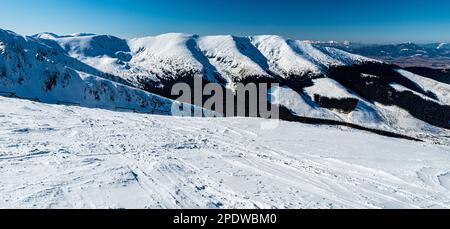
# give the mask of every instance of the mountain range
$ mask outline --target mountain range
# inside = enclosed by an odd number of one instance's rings
[[[416,44],[411,42],[396,44],[366,44],[347,42],[340,43],[340,42],[331,41],[329,42],[311,42],[315,44],[326,47],[334,47],[349,52],[361,55],[378,59],[404,67],[423,67],[443,69],[450,69],[450,44],[446,43],[436,43]]]
[[[74,104],[88,107],[133,110],[142,112],[171,115],[171,106],[188,106],[192,109],[202,109],[200,104],[184,104],[171,94],[171,86],[180,81],[191,85],[194,78],[201,78],[206,82],[218,83],[226,90],[233,91],[237,83],[278,83],[269,90],[280,95],[277,100],[267,101],[280,107],[281,119],[319,124],[335,124],[359,128],[392,132],[416,138],[448,143],[450,124],[450,86],[445,77],[427,68],[411,69],[373,58],[378,51],[364,47],[295,40],[272,35],[264,36],[237,37],[229,35],[217,36],[203,36],[175,33],[132,39],[123,39],[109,35],[77,34],[60,36],[52,33],[42,33],[31,36],[22,36],[10,31],[0,30],[0,93],[29,98],[44,102]],[[419,49],[413,43],[399,50],[392,48],[391,56],[416,55]],[[448,46],[434,47],[437,52],[425,51],[431,55],[444,55]],[[214,112],[203,110],[204,114]],[[417,51],[405,51],[413,48]]]

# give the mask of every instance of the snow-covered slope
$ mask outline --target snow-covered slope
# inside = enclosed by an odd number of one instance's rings
[[[391,87],[400,92],[410,92],[426,100],[437,101],[435,102],[440,102],[439,99],[434,98],[430,98],[429,96],[421,94],[421,93],[414,91],[402,85],[395,83],[390,84]]]
[[[188,34],[172,33],[149,37],[138,38],[129,40],[127,47],[122,39],[110,36],[84,35],[76,36],[72,35],[62,36],[46,33],[35,35],[37,38],[54,40],[70,54],[84,62],[111,74],[117,74],[132,81],[131,75],[150,78],[157,85],[175,79],[186,77],[202,77],[212,82],[225,82],[229,86],[236,82],[243,81],[249,77],[266,77],[270,78],[274,75],[282,77],[301,76],[308,74],[316,75],[322,73],[323,69],[330,66],[355,64],[376,61],[329,48],[317,48],[306,42],[291,40],[278,36],[237,37],[228,35],[222,36],[200,36]]]
[[[284,38],[279,36],[256,36],[251,38],[254,45],[267,59],[270,67],[271,71],[285,78],[292,76],[304,75],[309,73],[318,74],[320,73],[320,67],[316,65],[306,57],[300,53],[295,52],[292,48]]]
[[[254,36],[250,37],[220,36],[201,36],[176,33],[126,40],[107,35],[77,34],[62,36],[49,33],[43,33],[34,36],[10,40],[0,39],[0,51],[3,59],[0,63],[0,75],[8,75],[9,80],[3,80],[5,85],[12,79],[8,88],[13,92],[45,95],[43,101],[60,99],[91,105],[97,102],[85,96],[84,91],[94,90],[95,97],[112,106],[140,107],[138,100],[149,100],[139,95],[129,101],[128,97],[118,89],[123,87],[145,97],[147,92],[153,93],[172,98],[170,91],[172,85],[179,82],[191,83],[194,77],[206,79],[210,82],[217,82],[233,90],[236,82],[252,83],[269,82],[281,83],[285,98],[280,98],[279,104],[285,106],[295,114],[307,117],[324,117],[371,127],[395,131],[400,128],[395,124],[404,122],[388,109],[376,105],[393,107],[393,110],[409,113],[412,119],[418,119],[414,123],[424,122],[428,125],[450,129],[448,121],[450,117],[450,98],[448,85],[400,70],[395,71],[396,67],[374,60],[310,42],[289,39],[278,36]],[[22,57],[22,50],[31,50],[30,54],[45,62],[29,69],[30,63],[23,62],[21,68],[28,69],[24,72],[9,73],[17,67],[17,61],[4,58],[7,55],[28,59],[33,57]],[[47,94],[39,92],[40,88],[30,85],[47,85],[53,90]],[[42,80],[22,85],[18,83],[27,77]],[[64,78],[66,72],[75,82],[66,88]],[[427,132],[430,128],[419,125],[406,128]],[[41,55],[39,51],[27,47],[39,47],[52,55]],[[54,72],[58,72],[57,84],[53,86]],[[117,100],[111,101],[111,95],[118,96]],[[446,135],[444,130],[439,133]]]
[[[271,70],[279,75],[284,77],[295,76],[302,76],[308,74],[317,74],[324,73],[330,66],[351,65],[369,62],[378,62],[375,60],[341,51],[333,48],[322,48],[313,46],[310,42],[287,39],[279,36],[256,36],[251,38],[254,45],[256,47],[261,51],[270,63]]]
[[[54,40],[64,49],[70,54],[75,56],[88,57],[107,56],[112,57],[116,57],[122,54],[130,51],[128,45],[126,41],[116,37],[107,35],[81,34],[76,34],[64,36],[59,36],[54,34],[48,33],[40,33],[32,37],[49,40]]]
[[[339,208],[348,207],[389,208],[394,207],[449,208],[449,190],[450,90],[447,84],[407,72],[390,65],[335,49],[276,36],[237,37],[231,36],[200,36],[185,34],[171,34],[126,40],[110,36],[88,34],[58,35],[47,33],[26,37],[0,29],[0,208],[4,207],[159,208],[203,207],[210,208]],[[170,115],[182,115],[171,111],[182,104],[164,97],[172,84],[191,81],[195,77],[200,77],[232,89],[237,82],[258,83],[267,81],[282,84],[269,90],[278,97],[270,102],[286,107],[290,115],[353,123],[366,127],[391,131],[422,139],[421,143],[374,135],[369,133],[333,127],[281,122],[277,129],[270,131],[259,129],[262,120],[249,118],[208,119],[152,116],[147,114],[121,113],[107,110],[121,110]],[[212,113],[185,103],[183,110],[189,113],[193,110]],[[61,106],[34,102],[29,100],[65,104]]]
[[[198,39],[198,43],[199,47],[204,53],[211,63],[218,71],[222,76],[226,77],[227,82],[231,83],[245,79],[248,77],[271,77],[267,72],[268,68],[267,61],[250,42],[250,39],[230,36],[206,36]]]
[[[358,97],[351,93],[344,87],[334,80],[329,78],[318,78],[320,79],[315,79],[313,80],[314,84],[313,86],[307,87],[305,89],[306,93],[312,97],[314,97],[314,95],[318,95],[323,96],[330,98],[338,98],[336,99],[345,98],[353,98],[358,99]]]
[[[417,84],[420,88],[426,92],[428,91],[432,93],[437,96],[438,100],[445,104],[450,105],[450,85],[436,81],[432,79],[426,78],[421,76],[404,70],[398,69],[397,71],[401,74]]]
[[[123,109],[162,114],[171,114],[172,105],[178,106],[179,103],[121,83],[127,83],[123,79],[101,72],[70,57],[64,52],[49,46],[45,43],[30,37],[23,37],[8,31],[0,30],[0,40],[2,44],[0,52],[0,94],[10,95],[52,103],[76,104],[89,107],[98,107],[110,109]]]
[[[260,129],[261,120],[248,118],[207,119],[158,116],[45,104],[23,100],[0,97],[0,208],[239,208],[450,208],[450,147],[384,137],[364,132],[338,129],[331,127],[282,122],[278,128],[270,131]]]
[[[357,103],[355,108],[348,112],[341,112],[334,110],[331,111],[341,120],[352,123],[359,124],[364,126],[379,127],[383,127],[383,121],[380,115],[377,111],[374,105],[368,102],[362,98],[356,95],[344,87],[334,80],[329,78],[313,79],[314,85],[310,87],[307,87],[304,89],[306,93],[310,98],[314,98],[317,96],[334,99],[347,99],[356,100]]]
[[[329,119],[337,120],[337,117],[330,111],[326,109],[322,108],[313,102],[311,98],[305,95],[303,95],[295,91],[288,87],[271,87],[271,94],[274,95],[271,103],[283,106],[290,110],[294,114],[298,116]]]
[[[272,103],[280,105],[288,109],[295,115],[305,117],[342,121],[368,127],[400,133],[421,139],[446,144],[450,143],[448,138],[450,131],[445,129],[439,128],[429,124],[414,117],[405,110],[396,106],[389,106],[378,103],[371,103],[347,91],[340,85],[336,82],[326,78],[314,80],[320,82],[311,88],[306,88],[307,93],[303,94],[297,92],[288,87],[275,87],[271,89],[271,93],[275,95]],[[358,101],[354,110],[350,112],[341,112],[337,110],[324,108],[314,102],[314,94],[320,94],[323,96],[338,97],[342,99],[352,98]],[[314,90],[326,90],[322,95],[319,91]],[[316,86],[321,85],[321,87]]]
[[[395,129],[398,121],[394,115],[384,116],[384,114],[378,110],[378,107],[346,91],[339,95],[346,95],[340,98],[352,98],[358,100],[355,109],[348,113],[330,109],[326,109],[315,103],[313,99],[314,97],[313,89],[307,88],[309,92],[306,94],[301,94],[287,87],[274,87],[272,90],[272,94],[277,95],[273,103],[283,106],[288,109],[294,114],[298,116],[341,121],[357,124],[363,126],[392,131],[401,132]],[[335,88],[328,88],[332,93],[332,89],[337,89]],[[325,78],[320,79],[321,80],[330,80]],[[337,96],[340,93],[332,94]],[[417,130],[421,130],[423,128],[417,128]],[[430,129],[424,129],[424,131],[428,131]],[[442,130],[444,134],[447,131]],[[391,120],[395,118],[395,122]],[[434,132],[435,134],[442,132]],[[412,126],[411,129],[415,129]],[[404,133],[409,133],[405,131]]]
[[[184,77],[204,77],[213,82],[217,82],[217,74],[214,68],[209,63],[207,59],[198,48],[196,40],[198,36],[194,35],[174,33],[152,37],[148,37],[135,39],[131,39],[129,42],[131,49],[134,55],[132,61],[138,64],[154,71],[154,74],[163,79],[170,79]]]
[[[139,80],[144,78],[147,82],[151,82],[156,87],[160,87],[162,86],[159,80],[154,74],[151,68],[134,63],[130,62],[132,58],[131,51],[127,41],[119,38],[107,35],[83,34],[76,34],[60,36],[50,33],[42,33],[32,36],[41,40],[47,44],[53,47],[55,46],[60,47],[69,55],[88,65],[106,73],[118,76],[128,81],[135,86],[139,87]]]

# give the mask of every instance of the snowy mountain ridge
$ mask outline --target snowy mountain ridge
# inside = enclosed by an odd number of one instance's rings
[[[0,89],[33,97],[40,96],[42,101],[52,102],[63,100],[88,106],[104,105],[130,108],[147,112],[154,105],[153,98],[165,105],[165,114],[169,114],[168,109],[176,97],[170,94],[171,85],[180,82],[191,83],[194,78],[202,78],[207,82],[219,83],[225,89],[233,89],[236,83],[277,83],[281,86],[270,90],[281,93],[282,98],[272,102],[287,110],[282,119],[291,120],[293,116],[327,119],[351,123],[367,127],[403,133],[418,137],[433,135],[444,141],[450,127],[450,88],[449,84],[414,74],[386,63],[308,41],[299,41],[272,35],[238,37],[229,35],[203,36],[175,33],[126,40],[108,35],[78,34],[60,36],[45,32],[27,38],[11,32],[0,30],[0,71]]]
[[[119,77],[102,72],[69,56],[63,51],[38,39],[27,37],[23,37],[9,31],[0,30],[0,39],[2,43],[0,55],[0,92],[7,95],[11,94],[15,96],[39,100],[39,101],[53,103],[76,104],[89,107],[99,107],[109,109],[121,108],[121,109],[160,114],[171,114],[172,105],[178,106],[180,103],[133,87],[126,81]]]
[[[88,63],[108,73],[116,74],[121,72],[117,69],[125,68],[138,74],[141,70],[144,74],[153,73],[157,78],[162,79],[182,77],[188,74],[203,76],[213,82],[226,82],[230,84],[252,76],[270,77],[270,74],[274,72],[283,77],[302,74],[309,72],[318,73],[330,66],[357,64],[363,62],[377,62],[375,60],[354,55],[329,48],[325,48],[320,50],[307,42],[297,41],[277,36],[238,37],[229,35],[219,36],[202,36],[179,33],[171,33],[127,40],[128,48],[124,44],[125,40],[108,35],[110,43],[103,41],[102,46],[110,49],[103,49],[96,48],[98,40],[103,40],[106,35],[70,36],[62,36],[44,33],[33,36],[37,38],[54,40],[72,56],[83,59]],[[104,56],[116,57],[117,61],[106,66],[103,62],[96,64],[100,61],[88,60],[92,58],[103,58]],[[126,61],[114,55],[117,51],[130,54],[131,59]],[[94,55],[88,51],[92,49],[98,51]]]

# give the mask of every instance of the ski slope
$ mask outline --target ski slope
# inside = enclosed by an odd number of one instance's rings
[[[273,208],[450,208],[450,146],[384,137],[365,132],[326,126],[307,125],[296,123],[281,122],[278,128],[271,130],[262,130],[259,125],[265,120],[245,118],[212,119],[208,118],[187,118],[128,113],[78,107],[43,104],[25,100],[0,97],[0,208]]]

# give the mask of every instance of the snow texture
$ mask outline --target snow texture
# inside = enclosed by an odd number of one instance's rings
[[[433,127],[412,117],[405,111],[397,107],[387,109],[383,106],[363,99],[334,80],[327,77],[327,69],[333,66],[358,64],[377,61],[335,49],[321,46],[313,42],[292,40],[277,36],[254,36],[250,37],[220,36],[204,36],[176,33],[126,40],[107,35],[77,34],[61,36],[49,33],[43,33],[30,37],[24,37],[9,31],[0,30],[0,92],[45,102],[76,104],[87,107],[100,107],[114,110],[118,107],[136,111],[171,115],[170,108],[175,102],[144,91],[148,85],[161,89],[164,85],[196,77],[203,77],[212,82],[219,82],[232,89],[236,82],[248,80],[251,82],[259,77],[267,78],[276,77],[304,80],[311,80],[312,85],[298,92],[286,87],[277,89],[282,95],[277,102],[291,110],[294,114],[307,117],[322,118],[344,121],[370,127],[416,135],[432,134],[442,142],[448,142],[448,130]],[[431,93],[435,94],[440,104],[448,105],[450,101],[450,90],[449,85],[410,73],[399,69],[398,72],[413,81],[429,95],[420,97],[430,100]],[[355,110],[348,112],[323,108],[313,100],[316,94],[322,97],[337,99],[353,98],[358,100]],[[398,91],[405,91],[404,86],[392,83],[391,87]],[[384,76],[361,74],[365,78],[379,78]]]
[[[432,79],[426,78],[416,74],[414,74],[405,70],[399,69],[397,69],[397,72],[414,82],[421,88],[422,88],[424,92],[429,91],[436,95],[441,102],[447,105],[450,105],[450,85],[436,81]]]
[[[210,82],[226,82],[227,87],[233,87],[234,83],[250,77],[273,77],[272,73],[284,77],[300,76],[306,74],[321,74],[327,67],[339,65],[348,65],[376,61],[330,48],[318,48],[307,42],[288,39],[278,36],[262,36],[238,37],[229,35],[209,36],[202,36],[179,33],[172,33],[155,36],[131,39],[127,41],[108,35],[79,34],[62,36],[49,33],[43,33],[33,36],[36,38],[55,41],[72,56],[96,68],[108,73],[120,76],[130,81],[136,81],[136,78],[146,78],[162,88],[162,81],[190,76],[206,77]]]
[[[157,114],[172,115],[172,106],[185,106],[187,110],[203,110],[191,105],[184,104],[156,95],[147,92],[128,85],[127,81],[99,71],[69,56],[63,51],[55,49],[40,41],[30,37],[23,37],[8,31],[0,30],[0,40],[6,43],[2,46],[0,58],[0,94],[9,95],[50,103],[75,104],[80,106],[110,109],[120,109]]]
[[[260,129],[261,119],[239,118],[213,119],[169,117],[91,109],[73,106],[50,105],[0,96],[0,208],[15,208],[450,208],[450,147],[446,146],[384,137],[365,132],[328,127],[282,122],[278,128],[270,131]]]

